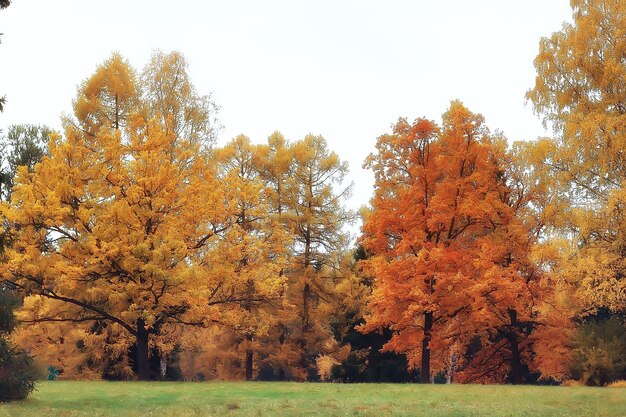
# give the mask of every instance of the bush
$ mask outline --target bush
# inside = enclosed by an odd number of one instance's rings
[[[572,376],[587,385],[604,386],[614,381],[626,378],[626,327],[622,321],[616,317],[602,320],[595,320],[585,324],[578,329],[574,342]]]
[[[32,360],[26,353],[10,348],[7,342],[0,338],[0,401],[7,401],[24,399],[34,390],[37,373]]]
[[[6,339],[8,335],[13,329],[15,325],[15,319],[13,311],[18,305],[18,299],[10,290],[0,289],[0,401],[7,401],[24,399],[34,390],[37,373],[31,357],[25,352],[10,347]]]

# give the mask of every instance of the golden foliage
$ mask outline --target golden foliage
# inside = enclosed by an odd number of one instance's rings
[[[562,267],[562,273],[576,290],[576,297],[582,314],[593,314],[601,307],[617,313],[626,311],[626,282],[624,278],[623,249],[626,239],[623,209],[626,198],[624,187],[626,172],[623,150],[626,145],[626,93],[622,85],[626,75],[623,58],[626,53],[626,3],[612,1],[571,1],[573,12],[573,23],[564,24],[562,30],[541,41],[539,54],[535,60],[537,75],[535,86],[527,95],[546,122],[554,124],[558,137],[552,140],[544,139],[530,146],[530,169],[536,172],[552,195],[552,201],[544,207],[552,224],[573,241],[564,258],[568,260]]]
[[[11,226],[10,233],[14,243],[6,252],[7,262],[1,266],[3,275],[32,297],[45,298],[62,302],[46,305],[28,300],[25,305],[33,321],[105,321],[116,324],[145,347],[158,343],[161,326],[188,320],[210,320],[213,313],[207,311],[207,300],[214,289],[206,278],[204,262],[213,250],[218,231],[224,230],[231,224],[223,205],[223,190],[207,152],[191,141],[175,141],[175,133],[154,118],[147,119],[134,82],[134,72],[118,55],[114,55],[81,87],[76,104],[76,121],[65,120],[65,138],[51,137],[49,154],[30,173],[23,169],[19,172],[11,204],[3,204],[0,210]]]

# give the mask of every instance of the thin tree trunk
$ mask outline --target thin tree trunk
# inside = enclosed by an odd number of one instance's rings
[[[161,379],[164,380],[165,380],[166,375],[167,371],[167,355],[163,354],[160,357],[160,371]]]
[[[307,340],[306,335],[309,330],[309,307],[308,303],[310,295],[310,287],[308,281],[304,286],[302,295],[303,299],[303,314],[301,326],[301,332],[300,347],[301,351],[300,366],[305,372],[308,367],[307,348]]]
[[[118,100],[118,96],[116,93],[115,98],[115,129],[118,130],[119,130],[119,110],[118,105],[119,107]]]
[[[424,334],[422,342],[422,353],[420,375],[420,383],[431,383],[430,372],[430,347],[429,345],[431,338],[433,316],[432,312],[426,312],[424,315]]]
[[[280,381],[284,381],[286,376],[284,366],[280,365],[278,371],[278,378]],[[281,324],[281,333],[279,337],[279,342],[281,346],[281,352],[282,350],[282,346],[284,345],[285,341],[285,329]]]
[[[246,349],[245,366],[245,377],[247,381],[249,381],[253,380],[253,353],[252,349],[249,347]],[[247,335],[246,338],[249,346],[251,344],[253,338],[252,335]]]
[[[144,381],[150,380],[149,363],[148,341],[149,333],[145,327],[145,322],[141,317],[137,322],[137,341],[136,358],[139,380]]]
[[[449,364],[446,376],[446,384],[451,384],[453,380],[453,378],[456,368],[457,357],[456,353],[454,353],[449,356]]]

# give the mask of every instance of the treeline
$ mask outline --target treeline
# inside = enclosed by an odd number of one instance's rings
[[[357,315],[365,289],[354,273],[354,261],[345,250],[348,239],[343,227],[354,218],[342,205],[350,187],[341,188],[348,166],[329,150],[323,137],[310,135],[292,143],[275,132],[265,145],[254,145],[242,135],[218,149],[213,145],[215,106],[208,97],[199,96],[189,81],[182,55],[157,53],[139,76],[119,55],[112,55],[80,88],[75,103],[75,117],[64,119],[64,139],[53,133],[40,163],[22,167],[2,212],[6,221],[4,275],[14,287],[26,295],[19,317],[25,325],[15,338],[42,362],[56,366],[72,377],[149,378],[156,370],[165,378],[170,367],[186,378],[255,378],[262,367],[275,378],[316,379],[316,363],[323,356],[342,358],[348,350],[333,337],[347,329],[346,314]]]
[[[0,266],[6,289],[24,297],[17,315],[22,324],[12,338],[42,365],[58,367],[66,378],[149,379],[288,379],[292,380],[555,383],[573,379],[595,386],[626,378],[626,286],[624,278],[624,161],[626,94],[621,87],[626,75],[623,59],[626,44],[612,41],[626,14],[625,5],[601,2],[573,2],[575,22],[542,42],[536,62],[538,80],[527,96],[555,130],[557,137],[509,145],[503,136],[488,130],[482,117],[454,100],[440,122],[399,119],[391,132],[380,136],[365,165],[376,175],[372,203],[361,211],[362,233],[354,247],[345,231],[356,215],[344,207],[351,188],[344,182],[348,168],[319,135],[290,141],[276,131],[262,145],[240,135],[223,147],[215,147],[218,107],[209,96],[198,95],[189,78],[182,54],[156,52],[143,70],[138,72],[116,53],[79,86],[72,116],[63,118],[63,134],[49,134],[44,127],[10,127],[2,181],[3,261]]]

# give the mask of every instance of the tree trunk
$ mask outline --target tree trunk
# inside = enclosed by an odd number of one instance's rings
[[[253,352],[252,347],[253,333],[248,331],[245,336],[246,340],[245,353],[245,377],[247,381],[253,380]],[[252,313],[253,305],[253,301],[255,289],[254,281],[250,279],[247,282],[247,299],[244,305],[245,310]],[[241,213],[243,221],[242,228],[247,229],[248,220],[246,220],[245,213]],[[248,266],[248,261],[245,256],[240,262],[242,266]]]
[[[280,381],[284,381],[286,376],[285,370],[283,365],[280,365],[278,371],[278,378]],[[281,352],[283,346],[285,342],[285,329],[281,324],[281,333],[279,337],[279,342],[281,346]]]
[[[424,334],[422,342],[422,353],[420,375],[420,383],[431,383],[430,372],[430,348],[429,343],[431,339],[431,335],[432,327],[433,316],[432,312],[426,312],[424,315]]]
[[[245,377],[247,381],[249,381],[253,380],[253,352],[250,347],[246,348],[245,367]],[[246,337],[248,344],[248,345],[251,344],[252,340],[252,335],[247,335]]]
[[[513,384],[524,384],[523,372],[521,362],[521,358],[516,334],[511,332],[508,339],[510,344],[511,350],[511,372],[512,380]]]
[[[458,354],[454,353],[450,355],[449,360],[449,364],[446,376],[446,384],[451,384],[453,380],[454,374],[456,370],[457,359],[457,355]]]
[[[137,338],[136,361],[138,372],[138,378],[142,381],[150,381],[149,363],[148,342],[149,333],[145,327],[145,322],[141,317],[137,322]]]
[[[514,330],[507,332],[507,339],[509,343],[511,352],[511,375],[513,384],[523,384],[524,380],[523,376],[523,372],[521,360],[521,356],[519,348],[519,343],[518,339],[517,334]],[[517,312],[511,309],[508,311],[511,322],[511,325],[513,329],[518,325],[517,316]]]
[[[160,371],[161,379],[164,380],[165,380],[167,371],[167,355],[163,354],[161,354],[160,359]]]
[[[301,325],[301,329],[300,350],[301,350],[300,365],[301,368],[306,371],[308,367],[307,344],[307,338],[306,336],[309,331],[309,309],[310,287],[308,282],[304,286],[302,295],[303,301],[303,313]]]

